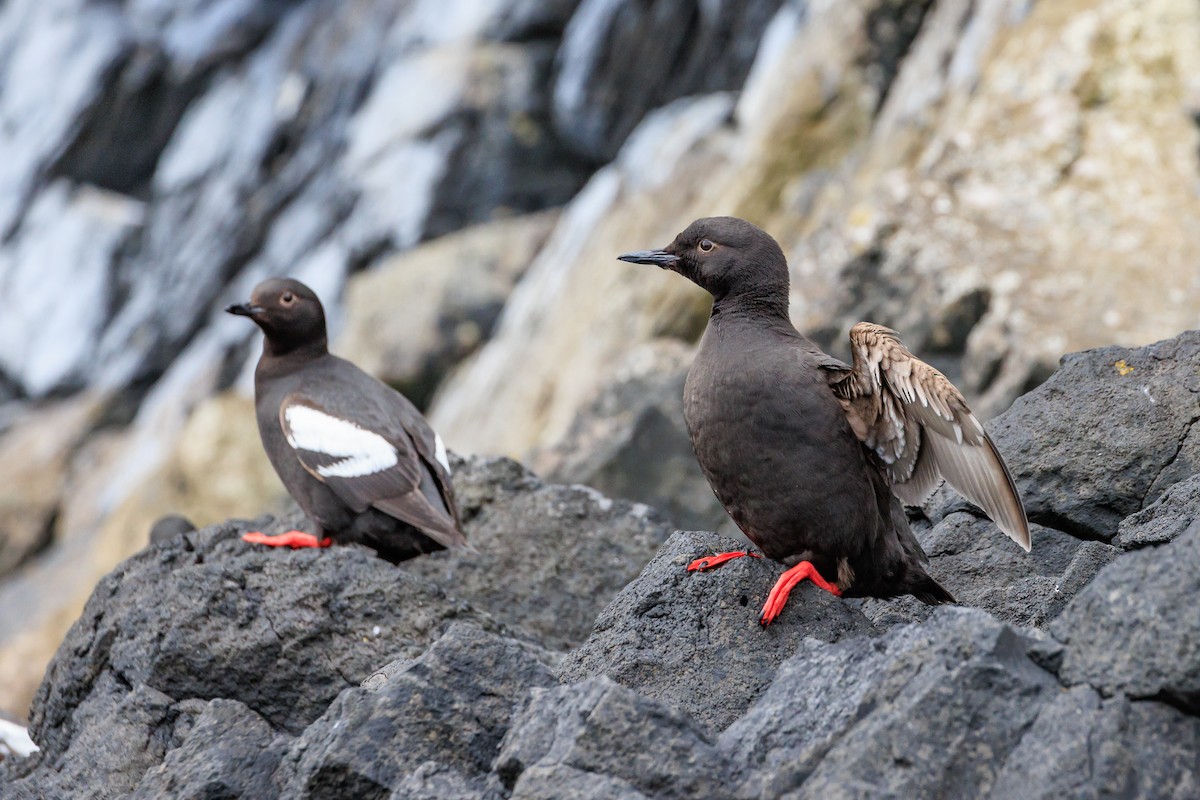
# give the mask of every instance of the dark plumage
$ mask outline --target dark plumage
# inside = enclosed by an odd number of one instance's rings
[[[230,306],[227,312],[252,318],[266,336],[255,374],[257,423],[266,453],[289,493],[306,513],[315,528],[311,533],[293,532],[276,537],[247,533],[246,540],[266,544],[296,546],[324,546],[332,542],[365,544],[393,563],[431,551],[468,545],[461,530],[445,448],[419,411],[402,395],[345,360],[328,353],[324,308],[309,287],[295,280],[275,278],[257,285],[249,303]]]
[[[713,294],[713,311],[685,386],[684,414],[696,456],[714,492],[743,532],[769,557],[793,567],[780,579],[763,610],[764,625],[781,611],[791,587],[806,577],[838,595],[887,597],[910,594],[927,603],[953,602],[953,597],[926,572],[927,559],[908,524],[899,498],[915,505],[929,495],[942,476],[995,519],[1002,530],[1028,550],[1030,530],[1008,470],[960,394],[943,375],[905,350],[894,331],[864,322],[852,329],[853,367],[826,354],[794,328],[788,316],[789,277],[785,257],[775,240],[756,226],[737,218],[719,217],[695,221],[665,249],[625,254],[620,260],[655,265],[678,272]],[[743,553],[699,559],[689,569],[707,569]]]

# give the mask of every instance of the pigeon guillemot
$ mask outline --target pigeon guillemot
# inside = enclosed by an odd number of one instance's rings
[[[332,543],[362,542],[393,563],[435,550],[468,546],[459,522],[445,446],[418,410],[405,397],[347,361],[328,353],[324,308],[312,289],[295,280],[276,278],[258,284],[249,303],[228,306],[226,312],[251,318],[264,332],[263,350],[255,373],[256,419],[265,451],[285,487],[314,524],[314,533],[291,531],[274,537],[255,532],[242,536],[247,541],[275,546],[324,547]]]
[[[788,312],[789,276],[785,256],[773,237],[743,219],[720,217],[696,220],[665,249],[621,254],[620,261],[656,265],[679,273],[711,293],[715,304],[685,385],[684,415],[696,456],[716,496],[747,537],[769,557],[789,566],[772,589],[759,620],[768,625],[782,610],[792,588],[806,578],[834,595],[888,597],[910,594],[927,603],[952,603],[954,598],[926,572],[927,558],[909,527],[901,502],[918,505],[944,478],[964,496],[982,508],[1007,535],[1028,551],[1031,537],[1025,513],[1008,468],[960,393],[941,373],[909,352],[892,329],[861,322],[851,329],[853,366],[827,355],[792,326]],[[697,559],[687,569],[705,570],[752,552],[740,551]]]

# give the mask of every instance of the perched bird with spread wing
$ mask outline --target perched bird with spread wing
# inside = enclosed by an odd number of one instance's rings
[[[710,292],[714,301],[710,319],[685,384],[684,415],[696,456],[716,496],[744,533],[768,557],[789,566],[772,589],[759,618],[765,626],[779,615],[792,589],[806,578],[835,595],[888,597],[910,594],[927,603],[954,603],[952,595],[927,573],[927,558],[910,528],[901,503],[919,504],[943,479],[986,512],[1003,532],[1028,551],[1031,546],[1028,522],[1012,477],[997,449],[956,388],[940,372],[907,351],[894,330],[863,322],[851,329],[853,363],[848,365],[825,353],[793,327],[788,314],[789,276],[785,256],[774,238],[749,222],[728,216],[696,220],[666,248],[621,255],[620,260],[674,270]],[[738,551],[697,559],[688,570],[709,569],[752,552]]]

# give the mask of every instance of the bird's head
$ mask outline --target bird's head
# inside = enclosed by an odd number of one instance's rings
[[[266,336],[267,349],[274,355],[282,355],[301,348],[322,350],[327,346],[325,317],[322,304],[314,292],[304,284],[291,278],[271,278],[257,285],[252,293],[250,302],[228,306],[225,310],[229,313],[248,317],[260,327]]]
[[[733,217],[712,217],[696,220],[675,238],[666,248],[628,253],[617,257],[623,261],[641,264],[651,264],[680,273],[712,294],[716,300],[750,298],[777,301],[786,305],[789,283],[786,259],[777,242],[763,230],[744,220]]]

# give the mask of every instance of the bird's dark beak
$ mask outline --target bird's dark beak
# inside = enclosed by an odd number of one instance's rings
[[[249,317],[253,319],[256,315],[260,314],[266,309],[249,303],[234,304],[227,307],[225,311],[231,314]]]
[[[618,260],[639,264],[651,264],[666,269],[671,269],[681,258],[664,250],[646,250],[628,253],[618,256]]]

